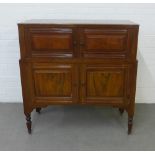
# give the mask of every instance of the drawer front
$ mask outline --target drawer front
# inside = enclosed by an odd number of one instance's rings
[[[81,78],[82,85],[81,90],[81,102],[83,103],[92,104],[97,103],[102,104],[117,105],[121,105],[125,104],[125,101],[127,97],[128,92],[127,88],[129,80],[128,74],[129,76],[129,71],[128,66],[120,65],[97,65],[93,64],[91,65],[84,65],[81,72],[82,73]]]
[[[77,85],[73,83],[75,82],[73,81],[78,81],[77,76],[77,70],[75,66],[70,64],[65,65],[65,64],[42,63],[41,63],[34,63],[33,66],[33,73],[34,89],[35,103],[38,105],[44,103],[44,104],[48,103],[55,104],[61,103],[59,104],[65,104],[76,103],[77,101]]]
[[[27,36],[27,41],[26,39],[29,55],[29,56],[36,57],[44,56],[45,57],[74,57],[75,55],[74,42],[75,36],[74,29],[72,28],[54,28],[50,27],[46,28],[42,27],[40,28],[36,27],[38,28],[30,28],[28,29],[26,34]]]
[[[80,35],[80,49],[81,57],[85,57],[102,58],[116,58],[127,59],[129,56],[130,58],[130,51],[131,37],[132,37],[127,29],[105,29],[98,28],[100,29],[94,29],[84,28],[80,30],[81,37]]]

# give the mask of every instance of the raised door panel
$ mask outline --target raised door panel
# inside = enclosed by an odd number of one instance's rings
[[[94,104],[96,103],[114,105],[123,105],[128,93],[127,92],[127,86],[129,81],[128,78],[128,66],[120,65],[84,65],[81,72],[82,72],[81,79],[82,84],[81,85],[81,102],[90,104],[88,103]]]
[[[95,35],[91,34],[93,35],[87,35],[86,38],[86,49],[91,51],[94,50],[114,50],[114,52],[119,51],[123,51],[125,48],[126,39],[125,35],[120,35],[116,34],[118,35],[110,34],[112,35],[100,34],[101,35],[93,34]]]
[[[65,104],[76,103],[78,94],[77,86],[79,86],[75,83],[78,82],[77,76],[77,70],[76,66],[68,64],[62,64],[44,63],[37,63],[33,64],[33,76],[34,80],[35,100],[37,104],[43,102],[54,104],[60,103]]]
[[[80,29],[80,31],[81,35],[80,36],[80,51],[81,57],[96,58],[120,58],[127,59],[129,55],[130,37],[128,31],[128,29],[120,29],[102,28],[84,28]]]
[[[45,27],[35,27],[27,29],[26,36],[27,34],[27,44],[29,55],[29,56],[36,57],[41,57],[39,56],[46,57],[74,57],[75,55],[75,49],[74,45],[75,41],[75,33],[73,28],[63,28]]]

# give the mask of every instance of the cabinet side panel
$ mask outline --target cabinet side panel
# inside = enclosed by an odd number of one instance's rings
[[[131,60],[136,61],[137,53],[138,39],[139,28],[136,28],[132,29],[129,31],[131,36],[131,40],[132,38],[130,48],[131,56]]]
[[[20,24],[18,24],[18,28],[19,38],[20,52],[21,59],[25,58],[26,57],[26,53],[27,49],[26,51],[25,37],[25,26]]]
[[[25,114],[30,113],[33,109],[33,87],[31,75],[32,75],[31,70],[31,63],[22,62],[20,59],[20,70],[21,78],[22,90],[23,100],[24,108],[24,112]]]
[[[129,90],[129,103],[127,109],[129,116],[133,117],[135,110],[135,100],[136,86],[137,72],[138,61],[137,61],[131,65],[130,72],[130,74],[129,87],[130,85]]]

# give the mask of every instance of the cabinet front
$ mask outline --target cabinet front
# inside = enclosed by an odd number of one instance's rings
[[[128,71],[127,67],[114,65],[115,66],[107,65],[84,65],[81,72],[82,72],[81,79],[81,102],[84,103],[93,104],[97,103],[106,104],[111,104],[115,105],[119,104],[124,104],[125,99],[127,94],[128,76]]]
[[[41,63],[40,63],[37,63],[33,64],[33,72],[35,97],[35,101],[37,104],[38,105],[40,103],[50,103],[55,104],[60,103],[65,104],[76,103],[77,101],[77,85],[78,84],[74,83],[78,81],[76,74],[77,74],[76,68],[74,65],[64,64]]]
[[[74,39],[75,35],[74,30],[73,28],[61,28],[47,27],[43,26],[45,27],[33,27],[28,28],[26,32],[27,37],[27,41],[26,39],[29,55],[29,56],[36,57],[41,57],[39,56],[46,57],[68,57],[73,57],[75,56],[75,52],[74,43],[75,43]]]

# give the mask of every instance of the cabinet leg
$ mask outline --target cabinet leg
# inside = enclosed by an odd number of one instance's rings
[[[119,111],[122,116],[124,112],[124,109],[120,108],[119,107]]]
[[[128,115],[128,134],[131,134],[132,130],[133,122],[133,117],[129,117]]]
[[[36,112],[40,114],[41,108],[36,108]]]
[[[31,135],[31,123],[32,125],[31,119],[31,115],[30,114],[26,114],[26,120],[27,122],[26,123],[29,135],[30,133]]]

